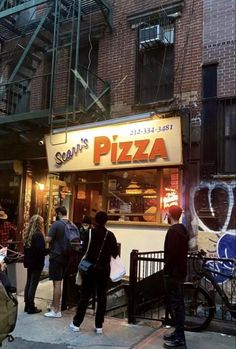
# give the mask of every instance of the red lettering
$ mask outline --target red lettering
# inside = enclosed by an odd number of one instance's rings
[[[110,156],[110,160],[112,164],[121,163],[130,163],[140,161],[154,161],[158,158],[168,159],[168,156],[165,143],[163,138],[157,138],[155,139],[151,149],[150,154],[146,151],[151,144],[152,140],[148,139],[137,140],[133,141],[121,142],[116,142],[118,135],[112,135],[112,142],[107,136],[94,137],[94,158],[93,160],[95,165],[100,165],[102,156]],[[66,154],[61,154],[62,162],[66,156],[71,158],[71,153]],[[58,158],[59,162],[61,160]]]
[[[116,163],[117,159],[117,152],[118,144],[116,143],[112,143],[111,156],[111,161],[112,163]],[[114,142],[117,138],[117,136],[113,136],[113,140]]]
[[[157,138],[155,141],[149,156],[149,160],[152,161],[153,161],[157,158],[155,157],[160,157],[164,159],[167,159],[167,153],[165,144],[163,138]]]
[[[118,158],[117,162],[119,163],[122,162],[131,162],[132,158],[132,155],[128,155],[129,150],[130,150],[133,143],[134,142],[123,142],[119,143],[119,148],[122,149],[122,150],[119,157]]]
[[[100,164],[101,155],[102,156],[108,154],[110,150],[110,147],[111,143],[108,137],[102,136],[100,137],[95,137],[94,142],[94,164],[96,165]]]
[[[138,148],[133,158],[133,161],[141,161],[148,160],[148,154],[144,152],[148,145],[150,141],[151,140],[146,139],[144,140],[138,140],[134,142],[135,146]]]

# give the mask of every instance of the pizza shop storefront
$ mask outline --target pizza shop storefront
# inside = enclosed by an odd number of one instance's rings
[[[138,120],[130,117],[88,125],[72,130],[45,137],[49,172],[59,178],[55,182],[55,190],[58,183],[63,183],[62,190],[59,190],[59,202],[56,192],[51,191],[52,200],[51,211],[61,202],[66,205],[69,211],[69,216],[74,222],[79,223],[85,214],[94,217],[98,210],[103,210],[107,212],[109,219],[107,227],[115,233],[117,240],[121,245],[121,256],[128,270],[130,252],[134,249],[142,251],[152,251],[162,250],[167,227],[165,216],[168,207],[173,204],[183,204],[183,195],[181,187],[182,179],[182,142],[180,117],[175,117],[162,119],[150,117]]]

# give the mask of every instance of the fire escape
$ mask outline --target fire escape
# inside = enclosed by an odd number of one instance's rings
[[[1,0],[0,5],[0,127],[0,136],[9,138],[9,135],[17,135],[18,139],[26,143],[49,132],[54,133],[55,129],[61,128],[67,130],[68,126],[103,120],[109,118],[109,84],[97,76],[96,71],[91,71],[90,67],[80,64],[80,56],[81,46],[88,42],[92,51],[92,43],[96,41],[98,46],[99,40],[107,29],[112,30],[112,12],[108,3],[104,0]]]

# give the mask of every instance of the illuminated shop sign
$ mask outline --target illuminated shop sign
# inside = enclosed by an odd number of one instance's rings
[[[161,119],[130,123],[125,123],[125,118],[123,124],[112,125],[68,132],[67,137],[62,133],[45,137],[49,169],[52,172],[105,169],[134,167],[182,165],[182,146],[180,118],[176,117],[175,118]],[[66,142],[62,141],[67,138]]]

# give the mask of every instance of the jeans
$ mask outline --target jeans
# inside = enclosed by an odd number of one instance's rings
[[[24,299],[25,303],[28,307],[29,308],[34,308],[35,304],[34,305],[34,300],[37,287],[39,282],[42,269],[32,270],[28,268],[27,271],[27,279],[24,292]]]
[[[175,335],[176,339],[181,340],[185,340],[184,328],[185,314],[184,298],[184,294],[183,290],[184,280],[180,280],[172,278],[168,276],[168,277],[165,278],[165,286],[167,297],[167,307],[169,308],[173,322],[174,322],[175,330]]]
[[[105,274],[99,273],[93,273],[90,275],[83,275],[83,282],[82,282],[80,298],[78,304],[76,314],[73,320],[74,325],[79,327],[82,322],[83,322],[87,307],[91,296],[96,294],[97,298],[97,304],[95,320],[95,328],[102,328],[103,324],[106,307],[107,296],[106,294],[108,281],[110,276]]]

